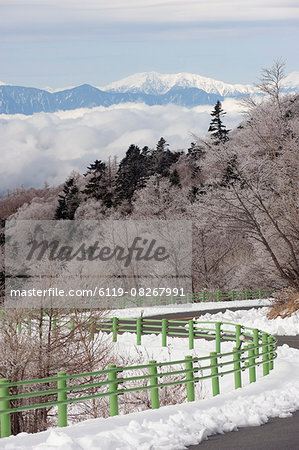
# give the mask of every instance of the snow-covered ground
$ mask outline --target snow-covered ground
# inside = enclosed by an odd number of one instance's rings
[[[284,318],[278,317],[278,318],[269,320],[267,317],[268,307],[256,308],[258,309],[253,308],[248,310],[241,310],[233,311],[227,310],[223,313],[220,312],[212,314],[208,313],[201,316],[199,320],[202,321],[209,321],[230,322],[240,324],[252,328],[257,328],[268,333],[278,335],[299,335],[299,311],[293,313],[291,317]]]
[[[211,435],[235,430],[241,427],[260,425],[266,423],[270,417],[288,417],[294,411],[299,408],[299,350],[292,349],[285,345],[278,350],[278,358],[275,363],[275,369],[266,377],[259,378],[257,382],[237,390],[231,390],[216,397],[196,401],[192,403],[163,407],[158,410],[151,410],[105,419],[96,419],[87,421],[61,429],[51,429],[45,432],[30,435],[25,433],[0,440],[0,449],[11,450],[52,450],[57,449],[72,450],[182,450],[188,445],[199,443]]]
[[[63,429],[53,428],[45,432],[29,435],[25,433],[0,440],[0,449],[11,450],[52,450],[56,449],[75,450],[182,450],[187,446],[201,442],[213,434],[227,432],[243,427],[265,424],[270,417],[286,417],[299,408],[299,350],[284,346],[278,348],[278,356],[274,363],[274,369],[266,378],[261,375],[262,367],[257,368],[257,382],[249,385],[248,371],[242,372],[242,389],[234,390],[233,374],[226,375],[220,379],[220,396],[211,397],[211,380],[205,381],[195,402],[163,407],[158,410],[150,410],[104,419],[89,420]],[[128,333],[119,336],[114,348],[116,353],[128,357],[133,361],[141,358],[145,362],[151,359],[162,361],[183,359],[187,355],[203,356],[214,350],[215,341],[195,340],[195,348],[192,352],[188,348],[188,340],[183,338],[168,338],[168,348],[161,348],[161,336],[149,335],[142,336],[142,346],[136,347],[136,335]],[[201,320],[232,322],[261,329],[275,334],[290,335],[299,334],[299,313],[294,313],[291,318],[270,320],[266,319],[267,307],[262,307],[257,309],[229,311],[201,316]],[[184,305],[186,311],[199,310],[200,306],[211,310],[211,304]],[[221,351],[230,351],[233,344],[229,342],[224,342]],[[224,307],[221,303],[214,304],[215,307]],[[135,307],[133,316],[137,316]],[[173,305],[170,312],[174,312]]]
[[[271,299],[254,299],[252,300],[226,301],[216,302],[194,303],[176,304],[172,305],[160,306],[142,307],[138,307],[122,309],[117,309],[109,311],[109,317],[133,318],[138,317],[142,314],[143,317],[149,317],[147,316],[175,313],[188,312],[210,310],[214,309],[229,308],[243,307],[254,306],[267,306],[271,304]]]
[[[225,312],[206,313],[200,316],[200,321],[210,321],[229,322],[241,324],[248,327],[255,328],[277,335],[299,335],[299,311],[286,318],[282,319],[281,317],[271,320],[267,319],[267,313],[271,304],[271,299],[246,300],[231,302],[220,302],[194,303],[178,305],[172,305],[143,308],[136,308],[113,310],[108,313],[108,317],[131,318],[135,318],[140,316],[147,317],[149,316],[184,312],[187,314],[196,311],[215,310],[223,308],[227,308]],[[259,308],[252,308],[248,310],[242,309],[236,311],[232,311],[228,308],[243,307],[251,307],[262,306]]]

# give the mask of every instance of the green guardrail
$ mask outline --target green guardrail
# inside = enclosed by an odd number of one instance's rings
[[[89,373],[69,374],[60,371],[56,377],[11,382],[6,379],[0,380],[0,417],[1,437],[8,437],[11,433],[10,419],[12,414],[27,411],[58,406],[58,427],[67,426],[67,405],[79,402],[84,402],[92,399],[108,397],[110,405],[110,416],[118,415],[118,402],[119,396],[131,392],[149,391],[152,409],[160,408],[159,396],[160,390],[167,386],[185,385],[187,401],[191,402],[195,400],[195,384],[203,380],[211,379],[213,396],[220,394],[220,378],[227,374],[234,374],[234,386],[236,390],[242,387],[242,374],[247,370],[250,384],[256,381],[256,367],[262,364],[264,377],[273,369],[276,356],[277,340],[269,334],[259,330],[228,322],[212,322],[193,320],[141,319],[125,319],[113,318],[104,322],[95,324],[94,329],[90,336],[94,340],[94,331],[104,330],[112,333],[113,342],[117,341],[118,334],[128,331],[136,333],[137,346],[141,344],[143,334],[152,333],[161,334],[162,346],[166,346],[168,336],[181,336],[188,337],[189,349],[193,349],[195,339],[203,337],[215,340],[215,351],[206,356],[200,357],[195,357],[188,355],[182,360],[166,362],[149,361],[147,364],[118,367],[111,365],[104,370]],[[232,352],[221,352],[221,343],[225,341],[233,341],[235,344]],[[35,390],[28,392],[23,390],[29,387]],[[98,389],[90,395],[89,389]],[[175,381],[169,378],[174,376],[178,377]],[[86,382],[87,376],[93,382]],[[17,406],[13,405],[17,401],[21,403]],[[141,368],[145,373],[140,376]],[[46,396],[46,401],[41,400]],[[25,331],[24,327],[21,332]]]
[[[208,302],[231,301],[243,300],[260,299],[271,297],[274,291],[273,289],[255,289],[253,290],[236,290],[224,291],[220,290],[216,291],[205,291],[193,293],[187,293],[183,296],[175,295],[159,296],[125,297],[114,297],[112,295],[109,299],[109,306],[115,309],[124,309],[130,307],[138,307],[161,306],[176,304]],[[104,301],[108,301],[106,297]]]

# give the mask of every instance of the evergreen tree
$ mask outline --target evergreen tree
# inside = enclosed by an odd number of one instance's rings
[[[161,137],[157,144],[156,149],[152,152],[151,157],[151,175],[159,175],[163,177],[169,177],[170,173],[169,169],[171,165],[178,161],[179,157],[181,156],[182,152],[172,152],[168,149],[169,145],[163,137]]]
[[[189,191],[187,197],[191,203],[194,203],[196,201],[202,196],[207,194],[207,191],[204,185],[201,182],[200,186],[195,186],[193,185]]]
[[[75,182],[74,178],[69,178],[65,183],[63,189],[63,194],[58,195],[58,205],[54,217],[55,220],[73,220],[76,211],[80,203],[79,196],[79,190]]]
[[[172,186],[175,186],[180,188],[182,187],[181,184],[180,177],[178,172],[177,169],[173,169],[175,170],[170,174],[169,179]]]
[[[205,158],[206,152],[205,148],[203,146],[196,143],[192,142],[190,148],[188,148],[187,154],[187,158],[188,164],[191,170],[191,175],[192,179],[194,179],[198,177],[200,173],[201,167],[200,165],[204,158]]]
[[[227,163],[227,166],[223,175],[221,185],[223,187],[228,187],[232,186],[236,184],[236,182],[241,182],[240,184],[241,189],[243,187],[243,183],[241,181],[241,178],[237,170],[237,155],[233,155]]]
[[[118,204],[125,200],[130,202],[136,190],[144,187],[146,183],[146,179],[148,176],[149,169],[148,148],[144,147],[142,151],[137,145],[131,145],[127,151],[125,156],[120,163],[116,176],[116,200]]]
[[[169,145],[166,140],[162,137],[161,137],[158,142],[156,146],[156,151],[159,152],[164,152],[169,146]]]
[[[228,135],[230,130],[227,130],[225,125],[223,124],[221,118],[227,113],[223,111],[222,106],[220,101],[217,101],[217,102],[211,114],[212,118],[208,131],[210,132],[212,137],[215,141],[216,146],[217,145],[221,143],[224,143],[229,140]]]
[[[83,175],[89,178],[88,183],[87,183],[83,192],[89,197],[93,198],[97,200],[101,200],[106,207],[110,208],[113,204],[112,181],[111,170],[110,163],[108,168],[106,164],[100,160],[96,160],[95,162],[90,165],[87,169],[87,172]]]

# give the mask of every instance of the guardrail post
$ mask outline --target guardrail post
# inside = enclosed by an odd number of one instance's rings
[[[245,300],[248,300],[248,290],[245,290]]]
[[[236,292],[232,291],[231,300],[234,301],[235,299],[235,293]]]
[[[167,347],[167,319],[162,319],[162,347]]]
[[[194,324],[193,320],[189,320],[189,350],[194,349]]]
[[[192,356],[187,356],[185,357],[186,363],[185,362],[186,374],[186,380],[189,380],[186,384],[187,394],[187,401],[192,403],[195,399],[194,382],[194,376],[193,367]]]
[[[212,388],[213,396],[215,396],[219,394],[220,392],[219,383],[218,368],[218,364],[217,353],[211,351],[210,356],[211,373],[212,379]]]
[[[249,367],[249,379],[250,383],[252,383],[256,381],[256,369],[254,363],[255,365],[255,352],[254,348],[251,348],[255,345],[251,344],[249,345],[248,346],[248,357],[249,357],[248,361],[250,366],[253,365],[254,365],[253,367]]]
[[[110,381],[109,386],[109,390],[110,396],[109,394],[110,412],[110,416],[114,416],[118,415],[118,405],[117,384],[117,376],[116,365],[110,365],[109,364],[108,369],[115,369],[110,371],[112,372],[108,372],[108,381]]]
[[[137,345],[141,345],[142,333],[142,318],[140,317],[139,316],[136,320],[136,333],[137,341]]]
[[[59,404],[58,407],[58,427],[66,427],[67,425],[67,404]],[[58,379],[57,384],[58,389],[65,389],[61,391],[58,391],[58,402],[67,400],[67,396],[66,387],[67,387],[66,378],[61,378],[63,379]],[[57,376],[60,377],[64,377],[66,376],[66,372],[58,372]]]
[[[167,346],[167,319],[162,319],[162,346],[165,347]]]
[[[204,304],[205,300],[205,291],[203,291],[202,296],[202,301]]]
[[[262,299],[262,291],[260,288],[258,292],[259,292],[259,299]]]
[[[274,362],[272,358],[274,357],[274,352],[273,354],[274,346],[272,345],[275,339],[271,336],[269,336],[268,339],[269,347],[268,347],[270,352],[269,355],[269,360],[270,358],[269,365],[269,371],[274,369]]]
[[[112,330],[113,338],[113,342],[117,342],[118,325],[118,318],[114,317],[112,319]]]
[[[269,374],[269,365],[268,358],[269,360],[268,349],[268,334],[264,332],[262,334],[262,342],[263,346],[262,347],[262,351],[264,354],[262,355],[263,367],[263,376],[265,376]]]
[[[220,300],[220,291],[217,291],[217,302],[221,301]]]
[[[241,325],[237,325],[235,326],[236,332],[236,347],[240,347],[241,343],[240,337],[241,335],[241,327],[242,329]]]
[[[234,364],[234,368],[235,372],[234,373],[235,389],[241,388],[242,387],[241,372],[241,354],[238,348],[234,348],[233,351],[234,352],[233,356]]]
[[[215,325],[216,339],[216,353],[220,353],[221,351],[221,322],[217,322]]]
[[[10,409],[10,403],[8,399],[4,400],[1,399],[9,396],[9,387],[2,387],[1,385],[10,382],[6,379],[1,379],[0,381],[0,412],[6,410]],[[1,434],[1,438],[9,437],[11,434],[11,428],[10,415],[11,414],[7,413],[5,414],[1,414],[0,416]]]
[[[259,331],[258,329],[254,329],[253,332],[253,342],[254,346],[258,346],[259,344]],[[255,353],[258,357],[259,353],[259,348],[256,348],[255,351]]]
[[[150,387],[151,403],[152,409],[158,409],[160,405],[159,404],[159,390],[158,385],[157,370],[156,361],[153,360],[148,362],[150,366],[149,369],[149,374],[153,376],[150,377],[150,383],[151,389]]]

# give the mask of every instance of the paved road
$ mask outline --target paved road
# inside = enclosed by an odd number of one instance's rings
[[[299,410],[289,418],[281,419],[277,418],[271,419],[265,425],[245,428],[240,428],[238,432],[233,432],[211,436],[208,440],[196,445],[188,447],[191,450],[299,450]],[[193,317],[198,317],[207,313],[225,312],[226,308],[233,311],[243,309],[250,309],[253,307],[233,308],[228,305],[228,307],[215,310],[193,311],[188,313],[184,312],[172,313],[147,317],[145,319],[186,319],[186,322]],[[288,344],[288,345],[299,349],[299,336],[278,336],[278,345]],[[128,328],[129,321],[124,322]],[[151,331],[155,332],[154,325]]]
[[[209,437],[209,439],[197,445],[189,447],[190,450],[299,450],[299,410],[289,418],[282,419],[278,418],[270,419],[265,425],[245,428],[240,428],[238,432],[232,432],[221,435],[216,435]],[[208,313],[223,312],[227,309],[233,310],[246,309],[250,309],[250,307],[240,308],[231,308],[227,308],[216,310],[197,311],[188,313],[184,312],[160,316],[152,316],[151,318],[170,318],[174,319],[185,318],[186,315],[195,317]],[[278,345],[288,344],[288,345],[299,349],[299,336],[278,336]]]
[[[209,313],[213,313],[224,312],[228,309],[232,311],[236,311],[241,309],[248,310],[254,307],[232,307],[231,308],[229,304],[226,308],[213,309],[201,311],[194,311],[188,312],[184,311],[180,312],[147,316],[143,319],[154,319],[151,325],[148,324],[148,329],[153,333],[161,333],[161,325],[157,327],[155,325],[154,320],[158,320],[160,325],[160,319],[170,319],[185,320],[185,323],[179,323],[178,325],[182,327],[186,332],[185,326],[189,320],[195,317],[199,317],[205,314]],[[135,319],[131,320],[127,319],[123,321],[120,318],[119,325],[127,330],[136,331]],[[170,335],[175,336],[175,334],[173,333]]]
[[[221,435],[216,435],[209,437],[209,439],[197,445],[188,447],[191,450],[299,450],[299,411],[296,411],[292,417],[284,419],[271,419],[265,425],[246,428],[242,428],[237,432],[232,432]]]
[[[234,431],[230,433],[220,434],[216,434],[200,444],[187,447],[191,450],[299,450],[299,411],[296,411],[292,416],[285,419],[278,419],[280,418],[271,419],[264,425],[257,427],[240,428],[238,432]],[[286,344],[299,349],[299,336],[278,336],[278,345]]]
[[[220,312],[225,312],[228,308],[230,311],[247,310],[257,307],[256,308],[259,306],[241,307],[230,307],[230,305],[228,305],[228,306],[224,308],[214,309],[195,311],[191,311],[187,312],[185,311],[160,315],[155,315],[147,317],[144,318],[148,319],[150,318],[155,319],[159,319],[163,318],[170,319],[174,319],[186,318],[187,316],[191,318],[194,317],[198,317],[208,313],[213,314]]]

